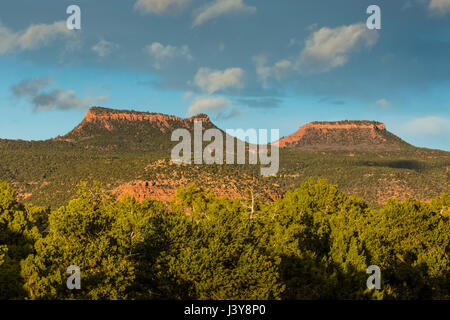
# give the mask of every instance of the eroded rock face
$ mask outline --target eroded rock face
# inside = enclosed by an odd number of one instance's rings
[[[113,194],[117,195],[119,199],[123,198],[123,197],[128,195],[134,198],[138,201],[142,201],[147,198],[155,200],[166,201],[171,201],[176,193],[178,185],[163,184],[159,181],[146,181],[136,180],[131,182],[121,185],[113,190]]]
[[[387,148],[400,147],[408,144],[403,141],[388,131],[383,123],[371,121],[339,121],[335,122],[313,122],[303,126],[299,130],[293,134],[283,138],[278,141],[280,147],[297,147],[323,149],[347,149],[358,148],[363,149],[375,146],[378,148]]]
[[[187,128],[191,126],[194,121],[200,121],[210,123],[209,117],[205,114],[201,114],[185,119],[170,115],[155,113],[115,110],[97,107],[91,107],[85,115],[83,123],[96,123],[100,122],[107,130],[112,130],[114,126],[113,121],[148,122],[153,126],[160,129],[163,132],[171,131],[180,128]],[[178,124],[175,126],[172,124],[174,123]]]
[[[82,142],[90,146],[109,145],[114,148],[122,148],[127,146],[128,141],[132,144],[139,143],[139,141],[150,141],[149,137],[165,137],[164,142],[170,142],[170,135],[174,130],[184,128],[192,131],[194,126],[194,121],[201,121],[203,124],[203,129],[215,127],[206,114],[201,114],[188,118],[182,118],[175,116],[158,113],[142,112],[127,110],[119,110],[97,107],[91,107],[85,115],[83,120],[71,131],[63,136],[54,139],[75,143]]]
[[[175,195],[180,187],[184,188],[189,186],[190,183],[166,179],[161,180],[155,180],[151,181],[135,180],[121,185],[112,190],[112,193],[116,195],[120,200],[124,197],[129,196],[140,202],[148,198],[154,200],[166,202],[172,201]],[[233,188],[222,185],[219,180],[215,186],[209,186],[208,189],[212,191],[216,197],[226,197],[232,199],[242,199],[244,196],[243,190],[237,190]],[[273,189],[269,189],[273,186],[268,185],[263,196],[259,195],[258,200],[273,201],[281,197],[283,193],[279,190],[275,188]]]

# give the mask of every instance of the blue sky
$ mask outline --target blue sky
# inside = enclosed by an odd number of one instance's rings
[[[410,0],[400,1],[330,0],[314,1],[292,0],[273,1],[259,0],[71,0],[17,0],[0,2],[0,137],[12,139],[45,139],[65,134],[80,122],[89,106],[96,105],[113,108],[165,113],[185,117],[201,112],[207,113],[220,128],[279,128],[281,137],[293,133],[302,125],[312,121],[353,120],[374,120],[384,122],[389,130],[416,146],[450,150],[450,0]],[[373,3],[381,7],[381,30],[368,30],[366,8]],[[74,4],[81,8],[81,30],[66,29],[67,7]]]

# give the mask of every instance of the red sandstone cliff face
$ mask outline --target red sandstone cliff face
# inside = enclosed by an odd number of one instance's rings
[[[283,138],[278,141],[280,147],[314,147],[321,148],[332,147],[348,149],[353,146],[357,146],[361,147],[374,145],[379,147],[384,146],[400,145],[404,142],[387,131],[385,125],[382,123],[370,121],[340,121],[336,122],[314,122],[303,126],[296,132],[288,136]]]
[[[113,195],[114,194],[120,199],[126,196],[130,196],[138,201],[142,201],[147,198],[166,202],[172,201],[175,195],[180,187],[187,187],[193,181],[189,182],[183,181],[184,179],[179,180],[163,179],[149,181],[135,180],[121,185],[112,190]],[[240,199],[244,197],[244,191],[221,185],[221,181],[217,181],[216,185],[212,186],[208,186],[208,189],[212,190],[217,197],[227,197],[233,199]],[[271,185],[268,185],[264,193],[263,199],[270,199],[270,201],[280,198],[282,192],[279,188],[275,188]]]
[[[191,127],[194,121],[200,121],[206,123],[211,123],[208,115],[202,114],[185,119],[174,116],[156,113],[141,112],[113,110],[95,107],[89,109],[84,118],[83,122],[88,123],[101,123],[108,130],[112,130],[114,126],[112,122],[117,121],[143,122],[147,122],[153,126],[160,129],[162,133],[174,130],[178,128],[186,128]],[[176,122],[177,126],[175,127],[171,126],[169,122]]]
[[[164,135],[168,135],[176,129],[185,128],[189,130],[193,130],[194,121],[201,121],[203,124],[203,131],[207,128],[215,127],[206,114],[199,114],[190,118],[185,119],[171,115],[156,113],[142,112],[126,110],[119,110],[96,107],[92,107],[86,113],[82,122],[75,127],[72,131],[62,137],[55,138],[55,140],[61,140],[69,142],[91,141],[94,138],[98,138],[105,134],[105,130],[113,133],[116,129],[119,135],[123,129],[122,136],[130,138],[130,143],[134,143],[139,135],[151,135],[155,134],[155,129]]]

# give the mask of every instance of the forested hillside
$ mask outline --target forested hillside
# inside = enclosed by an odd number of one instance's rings
[[[296,133],[282,140],[297,141],[279,149],[280,166],[277,174],[269,177],[260,176],[260,165],[199,165],[179,166],[169,161],[172,148],[177,142],[171,142],[171,133],[178,128],[185,128],[192,132],[194,120],[201,121],[204,129],[216,127],[205,114],[185,119],[161,114],[108,109],[95,107],[89,110],[81,123],[67,135],[44,141],[0,140],[0,178],[15,187],[20,201],[56,208],[65,204],[75,196],[80,180],[100,181],[109,190],[119,195],[130,193],[137,199],[149,198],[166,201],[171,200],[179,187],[185,187],[192,183],[211,190],[218,196],[241,197],[248,188],[262,201],[269,202],[296,188],[308,177],[325,178],[330,182],[338,184],[348,194],[362,196],[372,207],[380,207],[390,198],[404,199],[411,197],[426,201],[439,196],[443,192],[450,193],[450,152],[413,147],[387,131],[383,124],[366,121],[344,121],[333,123],[318,122],[303,127]]]

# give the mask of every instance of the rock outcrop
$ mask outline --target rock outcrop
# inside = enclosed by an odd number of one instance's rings
[[[93,107],[88,110],[81,125],[88,123],[101,123],[106,129],[111,130],[114,128],[114,122],[118,121],[122,122],[126,121],[131,122],[147,122],[152,126],[161,130],[161,132],[166,132],[174,130],[178,128],[187,128],[191,127],[194,121],[201,121],[205,123],[211,123],[211,122],[207,114],[201,114],[185,119],[175,116],[158,113],[141,112],[124,110],[117,110],[98,107]]]
[[[364,151],[378,149],[384,149],[388,150],[397,149],[409,146],[410,145],[388,131],[383,123],[372,121],[338,121],[334,122],[313,122],[303,126],[296,132],[278,141],[280,147],[300,148],[309,149],[351,150],[355,149]]]

